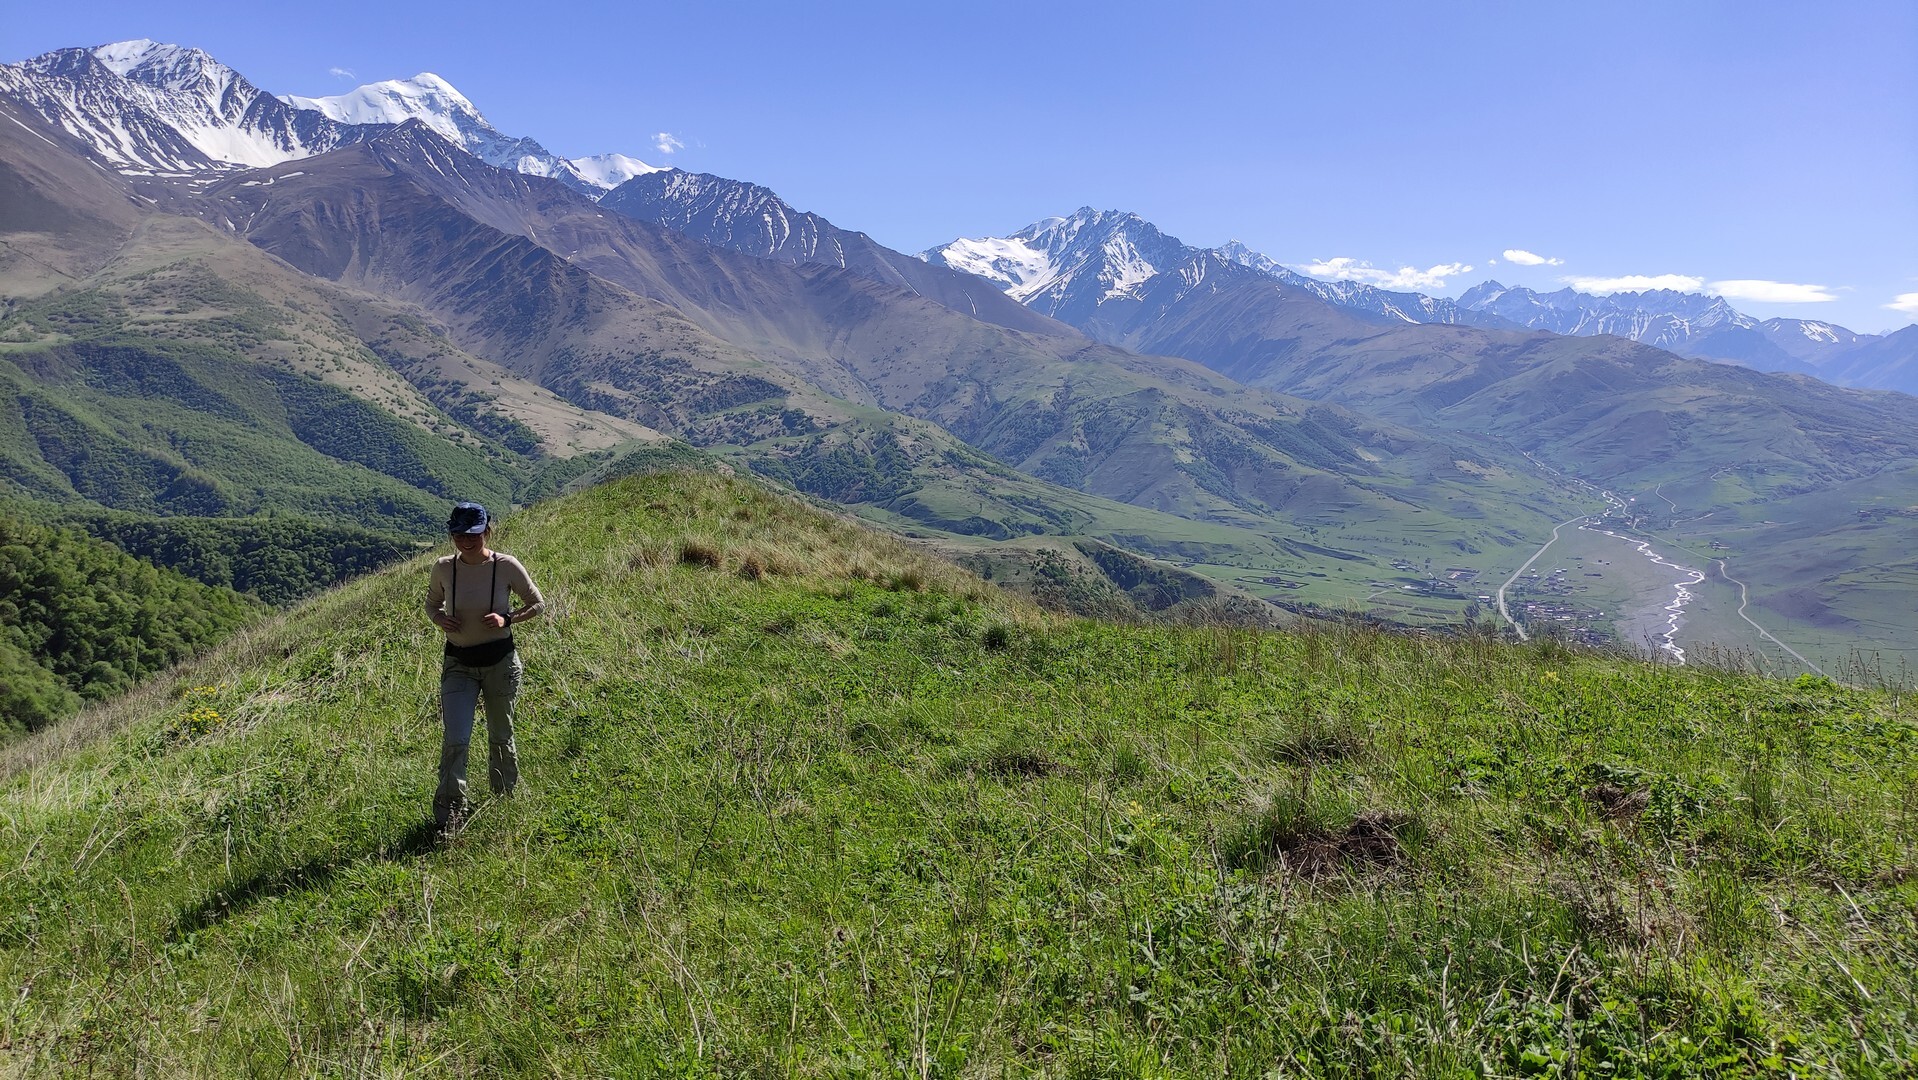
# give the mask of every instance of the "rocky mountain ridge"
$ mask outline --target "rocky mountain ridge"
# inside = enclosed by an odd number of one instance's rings
[[[137,39],[89,48],[64,48],[16,64],[0,65],[0,92],[83,143],[111,167],[128,174],[193,174],[272,166],[352,144],[412,118],[423,121],[457,146],[492,164],[533,175],[553,177],[592,198],[656,167],[618,153],[569,160],[552,154],[533,139],[507,136],[495,129],[463,95],[435,74],[368,84],[346,94],[329,97],[271,96],[200,49]]]
[[[1519,326],[1573,336],[1615,335],[1689,356],[1728,361],[1767,371],[1807,374],[1836,385],[1918,392],[1918,336],[1906,330],[1884,335],[1861,334],[1824,321],[1781,318],[1759,320],[1737,310],[1722,297],[1666,289],[1593,295],[1569,287],[1546,294],[1489,280],[1462,293],[1457,304],[1470,310],[1494,314]]]

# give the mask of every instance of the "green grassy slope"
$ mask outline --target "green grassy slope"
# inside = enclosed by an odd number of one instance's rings
[[[681,475],[631,478],[519,513],[499,539],[541,578],[553,617],[524,631],[523,792],[484,804],[462,837],[438,847],[425,827],[437,744],[435,635],[417,612],[423,562],[353,582],[243,636],[210,660],[5,752],[0,769],[0,1073],[706,1075],[1219,1075],[1587,1072],[1592,1075],[1891,1074],[1918,1066],[1913,805],[1918,782],[1908,702],[1809,679],[1792,684],[1535,648],[1333,631],[1287,634],[1055,621],[905,547],[733,480]]]
[[[82,498],[105,506],[148,513],[210,515],[256,512],[270,507],[418,532],[432,528],[448,500],[462,497],[505,502],[512,488],[508,470],[479,453],[447,443],[343,391],[312,380],[256,367],[243,358],[212,349],[129,338],[123,343],[64,346],[36,352],[15,352],[0,362],[0,381],[29,444],[0,462],[6,476],[40,498]]]

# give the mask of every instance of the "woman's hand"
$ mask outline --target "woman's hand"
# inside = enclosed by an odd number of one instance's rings
[[[463,619],[459,617],[442,613],[434,615],[433,620],[441,629],[450,633],[459,631],[463,625]]]
[[[489,613],[484,616],[487,625],[496,628],[504,628],[509,624],[506,616],[496,613]]]

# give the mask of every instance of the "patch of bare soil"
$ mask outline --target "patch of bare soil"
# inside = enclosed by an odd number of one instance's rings
[[[1405,850],[1399,839],[1399,832],[1412,821],[1409,815],[1390,811],[1371,810],[1361,813],[1343,830],[1315,830],[1278,838],[1274,844],[1274,854],[1286,871],[1303,877],[1316,879],[1336,872],[1381,872],[1402,865],[1406,860]]]
[[[1004,777],[1036,778],[1049,776],[1061,770],[1063,766],[1042,754],[1024,750],[994,752],[983,763],[984,770],[992,775]]]
[[[1649,800],[1649,788],[1629,788],[1609,783],[1601,783],[1584,792],[1586,798],[1605,818],[1615,821],[1635,820],[1647,807]]]

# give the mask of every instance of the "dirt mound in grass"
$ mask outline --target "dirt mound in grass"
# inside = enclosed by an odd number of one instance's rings
[[[1338,872],[1378,872],[1398,867],[1408,860],[1399,834],[1412,820],[1409,815],[1392,811],[1371,810],[1361,813],[1344,829],[1308,831],[1281,838],[1274,845],[1273,854],[1285,869],[1300,876],[1314,879]]]

